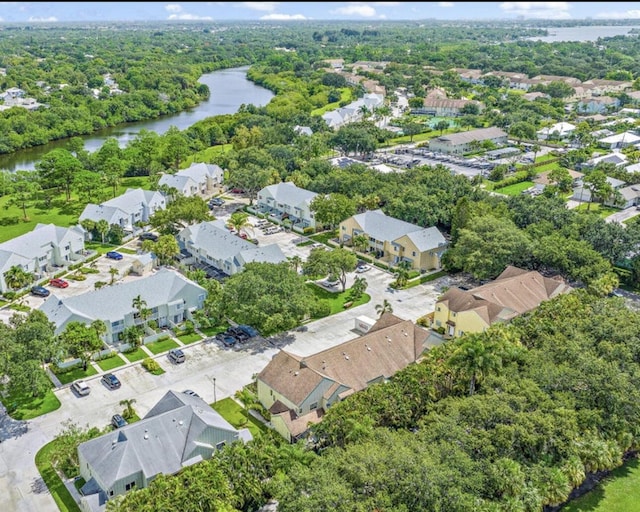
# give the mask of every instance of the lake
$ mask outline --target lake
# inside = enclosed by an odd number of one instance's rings
[[[575,41],[580,42],[595,41],[599,38],[611,37],[623,35],[627,35],[631,29],[640,27],[638,26],[577,26],[573,27],[552,27],[544,29],[551,35],[545,36],[538,36],[527,38],[529,40],[547,42],[564,42]]]
[[[200,76],[199,82],[206,84],[210,91],[210,98],[192,109],[180,113],[145,121],[136,122],[100,130],[89,135],[81,136],[85,143],[85,149],[92,152],[100,148],[107,138],[112,137],[117,139],[122,148],[143,129],[163,134],[172,126],[184,130],[200,120],[217,115],[236,113],[242,104],[252,104],[256,106],[264,106],[275,96],[271,91],[256,85],[245,77],[250,66],[220,70]],[[39,146],[0,156],[0,169],[11,170],[35,170],[35,163],[51,150],[67,146],[68,138]]]

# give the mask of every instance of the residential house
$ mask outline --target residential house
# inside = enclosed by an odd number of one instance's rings
[[[603,163],[612,164],[616,166],[626,165],[628,158],[626,155],[619,150],[615,149],[610,153],[603,155],[599,155],[592,158],[583,164],[583,167],[588,168],[592,168],[597,166],[598,164]]]
[[[337,129],[346,124],[362,120],[364,116],[363,111],[365,109],[372,113],[377,108],[384,104],[384,97],[382,94],[368,93],[361,98],[345,106],[332,111],[327,112],[321,116],[330,128]]]
[[[158,183],[158,188],[165,186],[169,188],[175,189],[184,196],[189,197],[196,196],[207,197],[213,194],[216,188],[222,184],[224,179],[224,172],[218,165],[202,163],[193,163],[189,168],[181,170],[173,174],[163,174]]]
[[[448,245],[444,237],[436,227],[425,228],[388,216],[381,210],[372,210],[352,216],[339,224],[339,235],[340,241],[351,246],[355,237],[359,235],[364,235],[368,237],[368,246],[366,250],[387,263],[393,265],[406,261],[410,263],[412,268],[418,270],[432,270],[441,268],[441,257]]]
[[[326,62],[331,70],[335,72],[340,71],[343,69],[344,65],[344,59],[328,59],[323,62]]]
[[[166,208],[166,199],[163,194],[157,191],[150,191],[137,188],[139,189],[129,189],[122,195],[104,202],[99,205],[88,203],[79,218],[80,221],[87,219],[97,222],[101,220],[106,220],[110,225],[115,224],[120,226],[126,232],[133,232],[135,226],[140,222],[148,222],[150,218],[155,212]]]
[[[257,395],[262,405],[270,411],[272,425],[286,440],[293,441],[304,436],[310,425],[320,422],[326,410],[333,404],[373,384],[385,382],[397,372],[418,360],[429,346],[427,339],[430,333],[409,320],[404,320],[385,312],[366,334],[310,356],[304,357],[280,350],[257,376]]]
[[[153,253],[148,252],[133,256],[132,259],[131,274],[135,275],[142,276],[152,271],[155,267],[156,263],[156,259]]]
[[[494,281],[470,290],[465,290],[455,287],[451,288],[444,293],[436,303],[434,312],[430,314],[431,327],[435,330],[444,330],[445,336],[458,337],[468,333],[476,333],[485,331],[491,325],[497,322],[506,322],[535,308],[545,301],[572,290],[559,275],[553,278],[545,277],[536,271],[529,271],[509,265]]]
[[[537,175],[537,176],[533,181],[535,184],[545,186],[549,185],[551,183],[548,176],[551,171],[546,171]],[[570,176],[572,180],[574,187],[580,184],[584,174],[574,170],[568,170]]]
[[[635,184],[616,189],[616,193],[610,198],[603,202],[605,205],[618,208],[624,209],[640,205],[640,185]]]
[[[258,262],[279,263],[287,261],[286,257],[278,245],[274,244],[259,247],[230,232],[225,226],[224,221],[216,221],[204,222],[186,227],[177,236],[178,243],[183,254],[188,257],[183,259],[184,264],[195,264],[206,267],[212,267],[218,271],[228,275],[232,275],[242,271],[247,262]]]
[[[491,127],[472,130],[436,137],[430,140],[429,145],[429,150],[437,152],[452,154],[463,154],[473,149],[473,143],[481,143],[485,141],[490,141],[497,145],[506,144],[508,137],[504,131],[496,127]]]
[[[248,429],[237,430],[201,398],[183,393],[168,391],[143,419],[79,444],[77,449],[80,474],[85,482],[81,490],[83,509],[95,512],[106,510],[106,501],[132,490],[146,488],[158,475],[172,475],[186,467],[211,458],[221,449],[236,442],[248,442],[253,438]]]
[[[529,92],[531,93],[526,93],[522,95],[522,98],[528,101],[535,101],[536,99],[543,98],[549,98],[549,95],[546,94],[541,92]]]
[[[583,184],[582,179],[578,184],[573,190],[572,199],[577,201],[584,202],[592,202],[592,195],[590,189]],[[621,189],[625,184],[623,181],[607,176],[606,181],[611,187],[614,191]]]
[[[77,321],[89,324],[95,320],[103,320],[106,327],[105,341],[109,344],[118,344],[120,335],[126,327],[144,324],[138,312],[132,304],[134,298],[140,296],[146,303],[151,313],[147,321],[154,320],[160,327],[173,326],[193,317],[192,312],[202,307],[207,293],[204,288],[175,271],[161,267],[157,272],[147,277],[109,286],[105,286],[97,290],[74,296],[59,298],[52,294],[39,308],[55,326],[55,335],[61,334],[69,322]]]
[[[268,186],[259,191],[256,204],[256,209],[264,214],[272,215],[279,220],[290,219],[294,225],[301,228],[310,227],[315,228],[316,224],[314,214],[310,209],[310,204],[317,194],[313,192],[300,188],[291,182],[283,182],[278,184]]]
[[[637,135],[627,130],[626,132],[615,134],[602,138],[597,141],[599,146],[608,149],[612,150],[617,149],[621,149],[628,146],[633,145],[640,143],[640,136]]]
[[[592,86],[592,94],[595,96],[605,95],[611,93],[620,93],[632,87],[633,83],[630,81],[623,81],[600,79],[593,79],[583,82],[583,85]]]
[[[468,105],[472,104],[477,106],[480,112],[484,109],[484,104],[475,100],[442,98],[436,97],[426,97],[423,102],[423,107],[416,109],[412,109],[412,113],[417,114],[423,114],[441,117],[453,117],[461,115],[464,108]]]
[[[310,136],[314,134],[312,130],[309,126],[305,126],[297,125],[293,128],[294,133],[298,135],[303,135]]]
[[[37,224],[33,230],[29,232],[0,244],[0,293],[10,291],[5,279],[5,273],[12,267],[17,266],[41,279],[50,273],[55,272],[57,267],[65,267],[84,260],[86,256],[84,243],[85,239],[85,231],[79,226],[67,228],[56,226],[52,224]]]
[[[553,75],[538,75],[533,77],[533,80],[536,80],[539,84],[547,85],[553,82],[563,82],[569,84],[567,85],[576,86],[581,84],[580,80],[574,77],[567,76]]]
[[[474,85],[483,83],[482,76],[484,71],[477,69],[455,68],[451,70],[458,74],[461,80],[468,83],[474,84]]]
[[[538,138],[540,140],[546,140],[552,138],[566,139],[576,130],[576,126],[570,123],[564,122],[559,122],[549,127],[545,127],[537,132]]]
[[[577,102],[576,107],[578,113],[595,114],[599,113],[603,114],[616,109],[621,105],[619,99],[608,96],[598,96],[596,97],[584,98]]]
[[[25,97],[26,92],[19,88],[15,87],[11,87],[5,91],[0,94],[0,99],[7,101],[13,99],[21,98]]]

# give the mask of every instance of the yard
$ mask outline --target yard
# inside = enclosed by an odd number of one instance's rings
[[[52,456],[58,448],[57,445],[65,441],[61,439],[56,439],[42,447],[37,453],[35,457],[35,462],[41,476],[47,487],[47,489],[56,503],[60,512],[81,512],[79,507],[52,465]]]
[[[511,196],[515,196],[521,194],[525,190],[533,186],[535,184],[530,181],[524,181],[519,183],[518,183],[504,187],[499,189],[495,189],[494,192]]]
[[[177,336],[178,340],[185,344],[189,344],[194,343],[201,340],[202,338],[199,334],[195,333],[191,333],[193,334],[186,334]]]
[[[139,346],[136,350],[130,352],[126,352],[122,354],[126,357],[130,362],[136,362],[144,359],[150,356],[141,348]]]
[[[104,371],[107,372],[114,369],[126,364],[124,360],[118,355],[114,355],[107,358],[97,361],[98,366]]]
[[[327,244],[329,240],[337,238],[338,234],[337,229],[332,231],[327,231],[316,234],[309,236],[309,238],[315,241],[320,243]]]
[[[248,428],[254,437],[267,430],[267,427],[259,421],[249,415],[247,421],[247,415],[244,410],[234,399],[228,397],[211,404],[212,408],[216,411],[235,428]]]
[[[55,370],[54,372],[62,384],[68,384],[76,380],[80,379],[84,379],[98,373],[96,369],[90,364],[88,363],[86,371],[80,366],[69,371],[62,373],[57,373]]]
[[[577,206],[574,210],[589,213],[597,213],[601,218],[605,218],[612,214],[620,211],[620,209],[604,206],[599,203],[591,203],[590,205],[587,203],[582,203]]]
[[[341,102],[348,102],[352,100],[352,95],[351,88],[347,87],[339,88],[341,95],[340,102],[329,103],[323,107],[317,108],[311,111],[311,116],[320,116],[324,114],[329,111],[334,110],[339,108]]]
[[[166,338],[166,339],[153,342],[144,345],[155,355],[165,352],[171,349],[176,348],[179,346],[174,340],[170,338]]]
[[[49,389],[43,397],[33,397],[28,393],[11,394],[2,398],[2,402],[5,406],[9,415],[16,420],[28,420],[56,410],[62,405],[53,392],[53,389]]]
[[[344,303],[351,302],[350,295],[350,289],[348,289],[344,292],[331,292],[322,288],[318,285],[314,283],[307,283],[307,285],[316,297],[326,300],[329,302],[331,309],[330,316],[345,310]],[[365,293],[359,299],[353,302],[351,308],[370,302],[370,296]]]
[[[207,328],[203,328],[199,330],[207,336],[210,337],[214,336],[225,331],[230,326],[226,325],[222,325],[224,326],[216,326]]]

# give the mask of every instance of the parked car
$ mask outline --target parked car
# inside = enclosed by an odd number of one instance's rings
[[[71,389],[80,396],[85,396],[89,395],[91,390],[87,383],[83,380],[79,380],[74,382],[71,386]]]
[[[54,287],[61,288],[65,288],[69,286],[69,283],[63,279],[55,278],[56,279],[51,279],[49,284]]]
[[[238,339],[231,335],[226,333],[221,334],[217,335],[217,337],[224,345],[229,346],[234,346],[238,341]]]
[[[363,273],[369,271],[371,268],[371,266],[366,264],[359,264],[356,268],[355,272],[358,273]]]
[[[31,293],[34,295],[42,297],[47,297],[50,295],[50,291],[45,288],[41,286],[33,286],[31,289]]]
[[[175,348],[177,349],[171,349],[168,354],[168,357],[173,363],[178,364],[185,362],[186,358],[186,357],[184,353],[181,349]]]
[[[195,397],[201,397],[195,391],[188,389],[186,390],[184,390],[183,393],[184,394]]]
[[[140,240],[150,240],[154,242],[156,242],[158,239],[158,235],[155,234],[150,232],[145,232],[140,235]]]
[[[111,373],[106,373],[108,374],[103,375],[102,379],[101,379],[104,384],[110,389],[117,389],[121,387],[121,383],[117,377]]]
[[[250,337],[247,333],[240,329],[236,327],[234,328],[229,328],[225,334],[227,334],[235,338],[240,342],[241,342],[245,341],[250,338]]]
[[[112,416],[111,423],[115,429],[117,429],[123,427],[129,423],[119,414],[116,414]]]
[[[246,333],[249,337],[254,337],[259,335],[259,332],[254,328],[248,325],[239,325],[238,328],[239,329]]]
[[[121,260],[123,259],[123,255],[120,253],[116,251],[110,251],[106,253],[106,257],[110,259],[117,260]]]
[[[211,198],[209,202],[209,206],[221,206],[225,204],[225,200],[220,198]]]

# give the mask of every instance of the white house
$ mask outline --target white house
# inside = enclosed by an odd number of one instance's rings
[[[496,127],[489,127],[462,132],[436,137],[430,140],[428,148],[432,151],[450,154],[463,154],[471,150],[473,142],[481,143],[488,140],[498,145],[507,143],[508,137],[506,132]]]
[[[313,192],[300,188],[291,182],[284,182],[277,184],[268,186],[259,191],[257,200],[256,207],[261,213],[272,215],[280,220],[288,218],[293,222],[293,225],[301,228],[310,227],[315,227],[315,220],[313,212],[310,209],[310,204],[317,194]]]
[[[384,104],[384,94],[368,93],[361,98],[345,106],[332,111],[327,112],[321,116],[330,128],[337,129],[346,124],[362,120],[364,107],[371,113],[377,108]]]
[[[82,261],[85,257],[84,243],[85,237],[83,229],[79,226],[69,228],[59,227],[52,224],[37,224],[35,228],[30,232],[0,244],[0,292],[9,291],[4,275],[11,267],[18,266],[27,272],[35,274],[38,279],[43,277],[49,272],[53,272],[56,267],[67,266]]]
[[[205,222],[185,227],[177,236],[177,240],[183,254],[187,253],[188,257],[183,259],[183,263],[190,264],[195,263],[204,266],[209,266],[228,275],[232,275],[241,271],[247,262],[257,262],[280,263],[288,260],[278,245],[274,244],[259,247],[247,241],[232,233],[225,227],[224,222],[218,220],[216,221]]]
[[[162,267],[154,274],[148,277],[104,287],[97,290],[74,296],[61,298],[57,297],[53,294],[38,308],[45,313],[49,320],[55,324],[55,335],[61,334],[69,322],[77,321],[89,324],[95,320],[103,320],[107,329],[104,339],[110,344],[118,344],[119,336],[127,327],[144,323],[133,305],[133,299],[139,296],[146,302],[146,307],[151,310],[151,314],[147,320],[155,320],[160,327],[176,325],[191,317],[192,312],[202,307],[207,293],[204,288],[175,271]]]
[[[166,207],[166,199],[163,194],[157,191],[150,191],[137,188],[139,189],[129,189],[122,195],[102,203],[98,205],[90,203],[86,206],[79,218],[80,221],[87,219],[97,222],[104,219],[111,225],[116,224],[123,228],[125,232],[133,232],[134,228],[138,222],[148,222],[150,217],[158,210],[164,210]]]
[[[640,143],[640,136],[636,135],[632,132],[626,131],[626,132],[615,134],[602,138],[598,140],[598,145],[605,148],[612,150],[616,149],[620,149],[628,146]]]
[[[105,509],[107,500],[132,490],[145,488],[157,475],[173,475],[185,467],[211,458],[214,453],[235,442],[246,442],[252,440],[252,436],[248,429],[237,430],[201,398],[183,393],[168,391],[143,419],[79,444],[77,449],[81,476],[86,482],[82,488],[81,504],[84,510],[99,511]]]
[[[186,197],[197,196],[207,197],[215,191],[215,187],[223,184],[224,172],[217,164],[194,163],[189,168],[181,170],[174,174],[163,174],[158,183],[159,188],[164,185],[170,188],[173,188]]]
[[[568,137],[576,128],[576,126],[570,123],[565,122],[561,122],[553,125],[554,126],[543,128],[537,132],[539,140],[546,140],[550,138],[556,137],[562,139]]]

